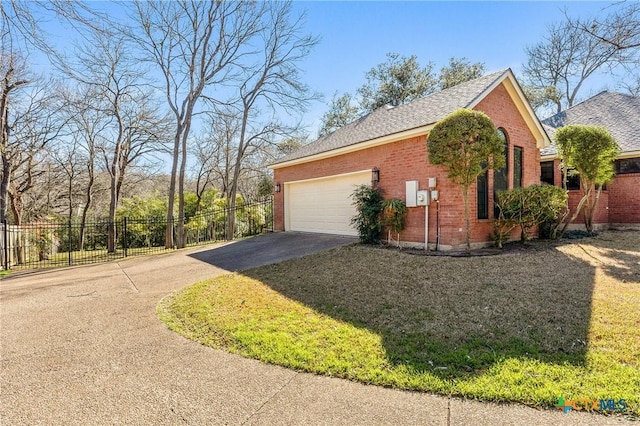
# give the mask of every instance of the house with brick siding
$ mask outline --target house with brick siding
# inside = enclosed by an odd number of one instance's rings
[[[383,190],[385,198],[399,198],[409,205],[405,230],[399,236],[403,244],[447,250],[464,248],[466,231],[461,189],[447,178],[446,167],[429,164],[426,144],[429,132],[438,121],[457,109],[467,108],[481,111],[488,115],[506,142],[506,167],[501,170],[492,170],[481,176],[470,190],[471,242],[474,247],[490,244],[494,215],[494,191],[533,184],[540,182],[540,150],[547,147],[550,141],[541,123],[531,108],[511,70],[507,69],[487,75],[400,106],[385,106],[299,149],[270,166],[274,173],[275,192],[274,197],[275,227],[277,231],[294,231],[357,235],[357,231],[349,223],[356,212],[350,196],[357,185],[374,183]],[[438,195],[427,205],[419,205],[424,191],[417,196],[416,190],[427,191],[425,195]]]
[[[640,97],[613,92],[604,91],[588,99],[544,120],[543,124],[552,140],[556,128],[572,124],[592,125],[605,127],[619,144],[621,151],[615,163],[616,174],[613,180],[605,186],[601,194],[594,220],[595,229],[612,228],[640,228]],[[541,181],[558,186],[562,186],[562,174],[556,145],[552,144],[541,151]],[[574,210],[582,196],[579,179],[576,175],[568,179],[569,207]],[[579,216],[572,228],[582,228],[583,218]]]

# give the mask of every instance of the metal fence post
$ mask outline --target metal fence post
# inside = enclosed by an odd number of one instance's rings
[[[69,219],[68,222],[68,241],[67,245],[68,253],[68,265],[72,267],[72,254],[71,250],[72,240],[72,228],[71,219]]]
[[[123,222],[123,245],[124,257],[127,257],[128,255],[127,235],[127,217],[124,217]]]
[[[3,222],[3,230],[4,252],[4,265],[5,270],[9,270],[10,268],[8,254],[9,253],[8,248],[8,226],[6,218]]]
[[[228,222],[228,216],[229,208],[227,207],[224,208],[223,221],[223,240],[226,241],[228,236],[228,225],[227,220]]]

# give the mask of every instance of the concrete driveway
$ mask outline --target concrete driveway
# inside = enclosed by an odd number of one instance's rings
[[[11,276],[0,281],[0,424],[92,425],[123,424],[131,425],[292,424],[458,424],[621,424],[614,419],[580,413],[563,414],[555,411],[540,411],[516,405],[494,405],[368,386],[343,380],[300,373],[211,349],[185,339],[168,330],[156,317],[156,305],[165,295],[188,284],[234,270],[270,263],[353,242],[350,238],[295,234],[273,234],[216,247],[208,247],[111,263]]]

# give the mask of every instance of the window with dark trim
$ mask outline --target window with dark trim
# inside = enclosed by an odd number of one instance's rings
[[[497,198],[497,192],[499,191],[508,190],[508,139],[506,133],[503,128],[498,128],[497,131],[499,136],[504,143],[503,153],[505,165],[503,168],[494,171],[493,193],[494,201],[494,217],[498,217],[499,213],[496,202]]]
[[[483,174],[477,177],[477,219],[488,219],[488,171]]]
[[[574,169],[569,168],[567,176],[567,190],[579,190],[580,188],[580,177],[576,170]],[[562,174],[562,180],[564,183],[564,171]]]
[[[555,168],[554,165],[554,161],[546,161],[540,163],[541,171],[541,175],[540,179],[541,183],[545,183],[551,185],[555,185],[554,176],[554,172]]]
[[[515,146],[514,149],[514,166],[513,187],[518,188],[522,187],[523,165],[523,148]]]
[[[621,159],[615,161],[615,168],[616,174],[621,174],[640,173],[640,157],[631,158]]]

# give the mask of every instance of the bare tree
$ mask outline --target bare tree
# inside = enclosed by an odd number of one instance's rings
[[[567,16],[566,21],[548,26],[547,33],[543,41],[525,49],[528,57],[527,63],[523,65],[523,71],[528,92],[534,104],[540,106],[553,105],[556,113],[573,105],[577,100],[584,83],[595,73],[606,70],[611,70],[619,65],[628,63],[634,55],[631,49],[625,50],[601,38],[590,35],[584,28],[599,28],[597,19],[574,19]]]
[[[79,84],[74,93],[65,93],[65,111],[68,116],[73,149],[66,156],[70,165],[62,164],[61,168],[68,178],[81,173],[85,177],[82,181],[83,187],[79,196],[82,200],[81,206],[79,235],[77,248],[81,252],[84,248],[86,224],[88,215],[93,203],[96,190],[96,175],[98,147],[101,146],[101,139],[108,132],[109,122],[101,110],[92,107],[94,99],[98,98],[95,88]],[[73,167],[78,164],[79,171]],[[71,196],[71,189],[69,185],[69,196]],[[73,208],[69,203],[69,209]]]
[[[310,100],[316,97],[301,80],[300,63],[317,43],[317,38],[302,34],[303,16],[292,17],[290,1],[282,3],[269,3],[269,8],[262,25],[260,36],[262,43],[259,61],[255,65],[245,69],[244,78],[239,90],[238,107],[241,119],[230,190],[228,196],[229,207],[235,210],[239,179],[243,166],[243,160],[253,152],[261,150],[263,146],[272,142],[274,136],[295,132],[296,128],[288,128],[275,119],[278,109],[293,114],[305,110]],[[226,237],[232,238],[234,231],[234,216],[230,215]],[[273,118],[264,122],[260,119],[265,113]]]
[[[56,162],[56,169],[64,174],[65,189],[65,193],[67,205],[67,219],[70,223],[73,219],[74,208],[82,204],[78,200],[82,198],[84,192],[80,187],[80,181],[84,170],[83,164],[86,160],[80,151],[80,144],[78,138],[74,137],[70,143],[61,144],[57,149],[52,152],[52,156]]]
[[[0,1],[0,30],[3,40],[3,54],[10,50],[14,52],[27,51],[30,47],[43,48],[49,49],[46,39],[43,35],[38,21],[34,15],[32,10],[37,6],[30,2],[11,0]],[[11,45],[11,49],[7,48]]]
[[[609,11],[607,15],[599,16],[592,20],[588,21],[575,20],[570,22],[578,29],[584,32],[596,40],[612,46],[623,56],[622,67],[626,72],[617,85],[635,96],[640,95],[640,76],[637,71],[640,64],[640,3],[622,1],[606,7],[603,11]]]
[[[640,76],[636,76],[621,84],[621,86],[630,94],[634,96],[640,96]]]
[[[192,153],[195,159],[195,163],[192,169],[196,180],[195,185],[196,203],[195,210],[196,214],[200,212],[201,206],[202,198],[206,190],[214,185],[214,171],[215,165],[214,160],[216,151],[206,138],[202,137],[195,138],[195,145],[192,151]]]
[[[0,220],[6,220],[8,207],[11,208],[13,219],[16,224],[21,225],[23,216],[23,195],[34,187],[34,178],[43,173],[39,166],[43,159],[43,153],[46,147],[61,134],[64,125],[61,121],[58,113],[59,108],[54,98],[55,86],[51,82],[45,90],[45,84],[41,83],[40,87],[35,85],[22,91],[19,96],[11,99],[9,95],[11,86],[9,75],[10,71],[5,73],[2,123],[3,129],[0,147],[0,155],[2,159],[2,180],[0,184]]]
[[[213,102],[218,100],[214,89],[231,79],[242,57],[251,53],[247,43],[256,33],[259,20],[267,3],[257,3],[221,1],[199,2],[182,1],[166,2],[140,2],[134,3],[134,18],[140,28],[134,36],[163,77],[163,89],[167,104],[173,116],[175,129],[173,139],[173,153],[165,242],[167,248],[174,247],[174,202],[177,185],[178,194],[177,247],[185,247],[184,223],[184,187],[189,135],[193,118],[203,97]]]
[[[216,185],[224,197],[229,198],[233,171],[232,167],[240,126],[240,120],[236,113],[228,111],[208,114],[209,118],[205,126],[207,132],[196,139],[193,153],[196,161],[195,169],[197,203],[196,210],[200,207],[202,196],[208,187]]]
[[[143,79],[144,71],[129,53],[131,49],[123,35],[114,33],[107,28],[96,28],[92,27],[77,27],[83,37],[83,43],[76,46],[75,58],[63,58],[57,64],[60,69],[80,85],[84,86],[91,96],[81,105],[81,109],[93,111],[95,123],[101,123],[98,134],[92,135],[94,155],[99,154],[110,179],[107,250],[114,253],[116,244],[116,213],[119,203],[121,190],[128,169],[136,160],[158,150],[158,146],[166,136],[168,122],[167,118],[160,115],[157,109],[151,106],[152,99],[149,88]],[[81,123],[85,131],[98,131],[96,127],[88,129]]]
[[[5,116],[5,128],[1,153],[3,166],[1,190],[3,201],[3,220],[6,220],[7,203],[10,207],[14,224],[21,226],[24,215],[24,195],[33,189],[39,177],[47,171],[41,166],[45,157],[44,152],[47,146],[59,136],[64,124],[58,120],[57,106],[53,104],[51,97],[43,88],[34,87],[22,93],[19,102],[14,102],[11,114],[7,108]],[[18,240],[17,254],[19,263],[24,260],[23,244]]]
[[[640,3],[634,1],[626,2],[624,1],[611,5],[612,11],[603,18],[597,17],[592,20],[584,21],[576,20],[574,23],[575,27],[580,29],[598,40],[611,45],[618,50],[636,49],[640,49]]]
[[[1,80],[0,105],[0,154],[2,157],[2,175],[0,183],[0,222],[5,222],[8,205],[7,196],[11,178],[11,171],[13,167],[14,156],[17,150],[14,143],[10,139],[12,130],[11,119],[12,108],[15,106],[15,92],[29,83],[25,63],[19,59],[18,55],[13,52],[12,42],[6,33],[2,33],[0,40],[0,76]]]
[[[57,148],[55,143],[45,149],[42,160],[39,165],[39,169],[44,173],[38,173],[33,179],[34,184],[32,189],[23,194],[23,221],[26,223],[37,221],[47,218],[65,210],[66,206],[65,195],[66,191],[61,184],[64,180],[64,176],[59,169],[56,162],[51,154]]]
[[[23,195],[34,188],[37,178],[47,171],[43,166],[47,147],[61,135],[64,124],[60,119],[57,105],[51,105],[54,101],[50,96],[43,93],[44,89],[31,92],[26,108],[17,115],[11,125],[15,129],[10,138],[6,157],[11,165],[9,172],[10,176],[7,190],[14,222],[17,225],[21,225],[23,221],[24,206]]]

